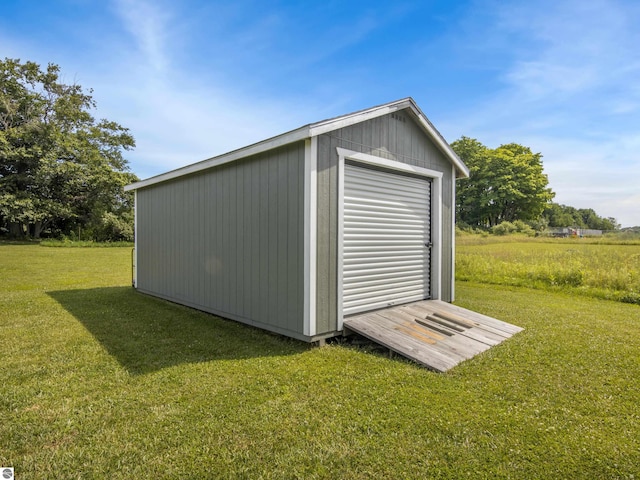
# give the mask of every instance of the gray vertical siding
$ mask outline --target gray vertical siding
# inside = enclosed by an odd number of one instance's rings
[[[450,301],[452,296],[451,288],[452,240],[452,193],[453,183],[451,163],[430,140],[415,120],[410,109],[383,116],[325,134],[318,136],[318,179],[317,228],[317,334],[331,332],[337,330],[337,226],[338,194],[337,189],[338,155],[335,148],[339,147],[433,170],[443,172],[442,185],[443,208],[442,217],[442,300]]]
[[[185,177],[139,189],[137,195],[138,288],[142,291],[183,304],[298,338],[303,338],[304,257],[304,141]]]

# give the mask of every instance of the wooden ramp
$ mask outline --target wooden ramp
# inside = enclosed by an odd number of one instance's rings
[[[344,319],[344,325],[347,329],[358,333],[377,343],[381,344],[393,351],[429,368],[443,373],[465,360],[500,343],[523,329],[496,319],[437,300],[426,300],[355,315]]]

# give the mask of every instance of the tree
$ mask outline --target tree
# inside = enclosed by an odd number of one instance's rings
[[[138,179],[129,170],[122,152],[135,146],[134,140],[127,129],[114,122],[106,120],[96,121],[90,112],[96,107],[91,90],[87,93],[78,85],[67,85],[59,82],[59,66],[50,63],[44,71],[37,63],[5,58],[0,64],[0,226],[17,236],[29,235],[37,239],[49,227],[63,233],[80,226],[93,229],[102,224],[106,213],[121,215],[131,209],[131,197],[123,192],[123,186]]]
[[[495,149],[489,149],[476,140],[464,136],[450,145],[470,169],[470,177],[459,182],[457,191],[456,206],[459,220],[473,226],[492,227],[504,221],[512,222],[516,220],[533,221],[539,219],[545,207],[555,195],[548,186],[548,177],[543,173],[542,154],[534,153],[527,147],[514,143],[502,145]]]
[[[554,203],[550,203],[546,207],[542,215],[547,218],[550,227],[567,227],[582,228],[600,230],[616,230],[620,227],[615,218],[605,218],[601,217],[592,209],[577,209],[571,206],[561,205]]]

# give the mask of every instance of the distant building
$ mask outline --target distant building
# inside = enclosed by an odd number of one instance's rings
[[[547,235],[554,237],[559,237],[563,238],[570,237],[587,237],[602,236],[603,232],[602,230],[590,229],[584,229],[569,227],[551,227],[547,229]]]

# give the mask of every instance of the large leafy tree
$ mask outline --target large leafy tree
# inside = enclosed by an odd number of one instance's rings
[[[123,186],[137,179],[128,169],[123,152],[135,146],[134,140],[127,129],[112,121],[95,119],[90,112],[97,106],[89,93],[85,92],[80,85],[67,85],[59,81],[59,66],[50,63],[45,70],[34,62],[6,59],[0,62],[0,226],[14,235],[28,235],[38,238],[45,229],[52,228],[64,233],[80,226],[98,231],[116,219],[131,217],[131,198],[123,192]]]
[[[459,182],[457,190],[457,214],[459,220],[473,226],[490,227],[505,221],[513,221],[518,220],[533,221],[539,218],[547,205],[555,195],[548,186],[548,177],[543,173],[542,156],[538,153],[534,153],[527,147],[514,143],[502,145],[495,149],[488,148],[475,139],[464,136],[450,145],[470,169],[470,177]]]

